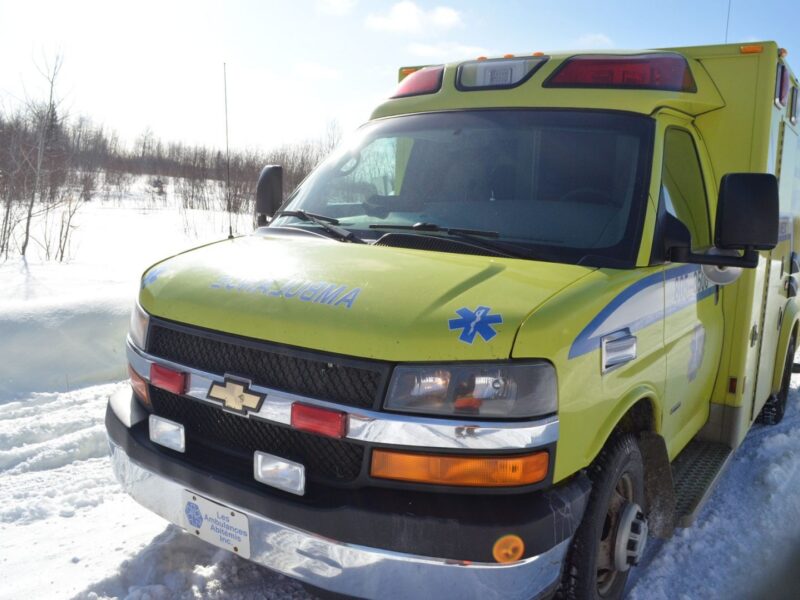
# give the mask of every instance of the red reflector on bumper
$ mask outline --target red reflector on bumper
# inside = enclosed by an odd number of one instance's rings
[[[150,371],[150,383],[154,386],[166,390],[175,394],[182,395],[185,390],[186,375],[168,368],[152,363]]]
[[[347,421],[347,416],[345,413],[298,403],[293,403],[291,411],[291,424],[295,429],[326,436],[337,438],[342,438],[346,435]]]

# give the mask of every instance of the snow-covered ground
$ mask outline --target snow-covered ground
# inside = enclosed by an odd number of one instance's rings
[[[111,471],[103,419],[108,396],[127,382],[94,386],[69,392],[34,393],[16,401],[0,404],[0,599],[120,598],[161,600],[175,598],[309,598],[298,584],[186,534],[138,505],[120,489]]]
[[[177,599],[196,598],[312,598],[298,583],[199,541],[139,506],[118,488],[110,470],[103,420],[107,397],[124,385],[123,340],[140,273],[154,261],[185,248],[226,236],[228,220],[218,212],[181,210],[173,197],[166,206],[156,206],[143,195],[144,181],[138,181],[139,190],[120,204],[98,202],[82,207],[76,218],[79,227],[70,264],[10,261],[0,265],[0,491],[0,600],[83,598]],[[635,570],[629,585],[631,599],[790,598],[800,597],[800,393],[800,375],[793,378],[788,414],[780,426],[752,430],[694,525],[664,543],[651,542],[643,567]],[[245,217],[234,228],[243,232],[249,228]]]
[[[630,598],[637,600],[740,599],[794,599],[800,596],[800,462],[800,376],[794,375],[785,419],[777,426],[755,426],[737,450],[708,502],[691,528],[678,530],[673,538],[662,544],[653,543],[642,568],[636,569],[632,575]]]

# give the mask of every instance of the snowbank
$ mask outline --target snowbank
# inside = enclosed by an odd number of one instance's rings
[[[91,383],[123,378],[125,371],[124,342],[135,286],[122,286],[126,289],[118,294],[61,302],[54,300],[35,301],[17,306],[5,306],[0,313],[0,363],[2,367],[0,379],[0,398],[10,398],[31,390],[67,390]]]
[[[65,391],[90,384],[119,379],[125,376],[124,342],[130,310],[135,299],[141,274],[152,263],[191,247],[223,238],[228,232],[228,216],[221,211],[183,209],[179,200],[170,190],[165,199],[155,199],[147,192],[147,177],[135,180],[131,193],[118,201],[93,201],[82,205],[74,218],[75,230],[71,244],[70,262],[62,264],[42,261],[41,248],[33,244],[29,261],[15,258],[0,266],[0,402],[34,391]],[[234,222],[234,230],[245,233],[252,229],[249,216],[241,215]]]

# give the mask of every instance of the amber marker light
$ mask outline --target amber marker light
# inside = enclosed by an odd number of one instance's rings
[[[128,369],[131,387],[139,399],[146,407],[151,408],[151,403],[149,398],[148,383],[128,364]]]
[[[401,81],[413,73],[420,70],[422,67],[405,67],[400,69],[399,74],[399,80]]]
[[[492,487],[504,487],[528,485],[542,481],[547,476],[549,460],[548,451],[541,451],[533,454],[520,456],[474,456],[432,455],[391,451],[377,449],[373,451],[371,465],[371,476],[377,478],[451,486]]]
[[[757,54],[763,52],[763,45],[755,44],[745,45],[740,46],[740,53],[745,54]]]
[[[507,563],[516,561],[522,558],[525,546],[523,541],[519,536],[512,534],[501,536],[495,543],[492,550],[493,558],[499,563]]]

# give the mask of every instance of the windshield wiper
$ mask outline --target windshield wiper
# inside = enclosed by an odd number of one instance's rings
[[[522,249],[503,243],[490,241],[485,238],[498,238],[500,233],[496,231],[441,227],[435,224],[422,222],[413,225],[393,224],[374,224],[369,226],[370,229],[385,229],[408,230],[424,232],[440,233],[465,240],[477,245],[487,248],[506,256],[518,258],[534,258],[533,254]]]
[[[283,211],[276,213],[275,217],[279,217],[283,216],[300,218],[302,220],[316,224],[326,231],[334,235],[334,237],[342,241],[365,244],[366,242],[352,232],[348,230],[338,226],[339,220],[335,218],[314,213],[307,212],[303,210],[294,210],[292,211]]]

